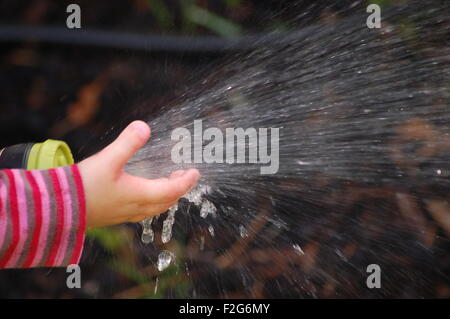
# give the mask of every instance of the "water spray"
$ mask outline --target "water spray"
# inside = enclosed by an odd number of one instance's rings
[[[253,248],[268,251],[273,248],[278,269],[286,269],[282,280],[301,282],[310,289],[298,293],[307,297],[327,296],[327,292],[320,292],[311,288],[321,286],[307,281],[327,282],[333,287],[343,285],[356,269],[360,270],[372,260],[391,265],[391,277],[405,279],[405,272],[393,265],[394,254],[419,261],[411,267],[422,289],[428,289],[430,275],[437,282],[449,282],[445,258],[437,258],[432,252],[448,252],[449,240],[440,234],[442,216],[448,213],[450,141],[449,102],[449,47],[441,41],[448,28],[447,4],[436,2],[430,7],[415,1],[385,10],[382,29],[367,29],[364,14],[351,15],[329,25],[313,25],[295,30],[247,54],[235,56],[200,82],[194,89],[182,94],[158,113],[147,118],[153,133],[152,140],[127,164],[126,171],[143,177],[156,178],[178,169],[198,168],[202,175],[198,188],[181,200],[181,204],[159,219],[164,219],[161,233],[163,245],[168,242],[179,219],[184,220],[179,229],[196,229],[201,233],[192,235],[200,246],[199,251],[190,250],[190,259],[200,259],[208,234],[224,246],[234,237],[243,241],[213,260],[215,269],[238,268],[252,278],[258,266],[247,266],[254,256],[243,256],[243,246],[252,243]],[[261,175],[260,165],[223,160],[212,163],[191,161],[172,161],[171,152],[179,141],[172,138],[178,128],[186,129],[195,137],[195,122],[202,119],[204,130],[219,129],[225,139],[227,128],[279,128],[279,170],[273,175]],[[154,219],[143,222],[143,242],[150,243],[153,239]],[[225,155],[233,149],[252,150],[246,139],[231,146],[223,141]],[[207,149],[213,139],[202,134],[191,151]],[[169,265],[174,256],[162,252],[157,264],[160,270]],[[419,260],[427,260],[435,266],[434,270],[423,266]],[[289,268],[296,259],[301,271]],[[383,293],[396,293],[392,284]],[[282,245],[290,248],[281,253],[278,248]],[[356,295],[365,296],[361,289]]]

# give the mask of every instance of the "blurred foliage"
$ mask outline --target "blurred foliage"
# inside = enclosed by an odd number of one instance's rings
[[[116,228],[111,227],[109,228],[103,227],[105,228],[101,228],[91,229],[87,231],[87,236],[90,238],[98,241],[102,247],[109,251],[115,251],[124,246],[126,237],[125,237],[123,232]]]
[[[193,23],[204,27],[215,33],[224,37],[238,36],[241,32],[241,28],[237,25],[232,22],[213,13],[207,10],[193,4],[186,4],[182,6],[184,15],[189,21]]]
[[[93,240],[109,253],[109,260],[106,264],[111,270],[133,283],[132,288],[119,293],[115,297],[126,298],[163,298],[167,295],[169,290],[172,296],[178,298],[186,298],[192,285],[184,274],[183,265],[184,246],[178,240],[172,239],[170,251],[176,251],[175,257],[169,267],[160,272],[158,271],[153,263],[143,268],[136,263],[136,256],[137,252],[130,248],[130,243],[135,239],[134,234],[127,226],[116,226],[114,227],[108,227],[92,229],[87,232],[88,239]]]
[[[153,16],[155,17],[157,21],[159,26],[164,30],[170,29],[174,27],[174,17],[173,15],[163,0],[148,0],[148,5],[151,11]]]
[[[178,5],[180,8],[181,18],[183,22],[183,28],[184,32],[194,33],[196,30],[195,26],[200,26],[218,35],[225,37],[238,36],[241,32],[241,27],[230,19],[221,16],[203,7],[198,5],[192,0],[179,1]],[[175,17],[170,8],[164,0],[148,0],[147,3],[152,14],[154,16],[162,30],[168,31],[175,27]],[[241,4],[241,0],[224,0],[223,5],[229,9],[237,8]]]

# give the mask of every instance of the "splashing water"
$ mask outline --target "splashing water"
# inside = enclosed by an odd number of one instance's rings
[[[215,231],[214,226],[210,225],[208,226],[208,230],[211,236],[214,237],[215,235]]]
[[[171,140],[172,130],[181,126],[191,130],[195,119],[202,119],[204,127],[243,127],[280,127],[280,168],[275,176],[284,178],[295,177],[310,180],[314,174],[324,174],[345,180],[372,183],[416,183],[430,182],[447,185],[448,172],[445,153],[435,157],[429,167],[415,171],[413,179],[407,168],[430,160],[421,152],[413,152],[413,138],[428,138],[429,148],[438,148],[448,142],[448,67],[448,53],[444,46],[429,54],[428,47],[415,47],[415,37],[423,37],[425,42],[427,34],[411,35],[389,22],[380,31],[366,28],[364,16],[346,18],[335,26],[312,26],[305,30],[297,31],[274,42],[261,44],[262,48],[230,64],[203,81],[199,91],[181,97],[179,102],[150,122],[155,136],[128,166],[129,171],[142,176],[152,177],[169,173],[175,169],[195,166],[201,170],[204,183],[212,187],[220,184],[222,189],[231,188],[235,192],[247,193],[259,188],[267,190],[268,183],[257,183],[248,190],[243,185],[245,181],[260,177],[259,166],[251,164],[175,164],[171,159],[171,151],[176,141]],[[437,9],[427,13],[428,20],[417,20],[419,29],[442,18]],[[425,19],[425,13],[411,14],[410,19]],[[409,160],[400,153],[403,149],[412,156]],[[439,133],[441,140],[430,139]],[[408,136],[408,132],[416,132],[417,136]],[[222,83],[215,80],[221,73]],[[435,172],[440,169],[444,172],[440,175]]]
[[[299,244],[293,244],[293,249],[300,254],[303,255],[305,254],[303,250],[301,248]]]
[[[368,292],[356,282],[346,291],[349,278],[364,276],[366,264],[379,263],[390,269],[388,275],[392,282],[413,282],[403,295],[413,296],[433,295],[437,291],[433,284],[449,288],[448,260],[443,252],[448,252],[450,235],[442,216],[449,216],[450,163],[450,48],[444,40],[449,29],[448,3],[434,1],[426,6],[417,1],[383,10],[383,25],[381,29],[367,29],[365,14],[350,14],[330,23],[308,25],[267,41],[261,41],[259,50],[231,59],[193,88],[148,120],[154,136],[126,167],[130,173],[153,179],[174,170],[195,167],[203,174],[198,187],[184,197],[188,203],[179,206],[180,228],[198,230],[193,235],[201,247],[196,250],[187,244],[190,262],[210,260],[214,273],[236,268],[245,279],[240,291],[249,292],[248,286],[263,279],[258,265],[280,269],[276,284],[269,282],[270,296],[329,296],[367,296]],[[279,166],[276,175],[261,175],[261,163],[173,163],[170,153],[177,142],[170,139],[175,128],[187,128],[195,138],[194,120],[202,120],[203,132],[208,128],[218,128],[224,132],[226,128],[279,128]],[[218,248],[227,247],[226,251],[213,258],[198,251],[207,251],[202,227],[213,236]],[[170,209],[163,223],[162,243],[171,241],[177,206]],[[166,269],[175,256],[164,250],[158,257],[158,270]],[[151,220],[143,222],[143,242],[152,242]],[[245,138],[245,144],[225,145],[224,153],[241,148],[250,156],[250,146]],[[402,295],[395,285],[387,283],[381,295]],[[260,146],[267,154],[275,148],[262,142]],[[204,149],[211,140],[203,137],[202,142],[196,146]],[[216,215],[215,229],[210,227]],[[237,243],[229,246],[233,237]],[[280,281],[285,287],[276,288]]]
[[[213,203],[205,199],[206,200],[203,200],[200,211],[200,216],[203,218],[205,218],[210,214],[214,215],[216,211],[216,208]]]
[[[175,256],[172,252],[165,250],[159,254],[157,264],[157,269],[160,271],[162,271],[168,268],[175,257]]]
[[[178,208],[178,205],[174,205],[174,206],[170,208],[166,218],[163,223],[163,228],[161,238],[161,242],[165,243],[169,242],[172,236],[172,228],[175,221],[175,213]]]
[[[146,244],[153,242],[154,238],[154,233],[152,229],[151,225],[153,221],[153,217],[152,217],[142,221],[141,224],[143,228],[141,238],[142,242]]]
[[[244,238],[249,236],[248,232],[244,226],[242,225],[240,225],[239,228],[239,232],[241,237]]]
[[[172,228],[175,221],[175,214],[178,208],[178,205],[174,205],[169,209],[167,217],[163,224],[163,229],[161,238],[163,243],[166,243],[170,241],[172,234]],[[209,186],[201,186],[191,191],[183,197],[195,205],[202,203],[202,196],[212,191]],[[153,221],[153,217],[149,217],[151,218],[146,219],[141,222],[142,228],[142,235],[141,239],[143,243],[148,244],[153,241],[154,237],[154,233],[151,226]],[[211,202],[204,200],[202,205],[202,209],[200,214],[204,219],[210,213],[214,214],[216,210],[215,206]]]

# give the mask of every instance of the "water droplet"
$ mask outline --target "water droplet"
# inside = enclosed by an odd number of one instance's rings
[[[272,196],[270,196],[271,205],[274,207],[276,206],[276,202]]]
[[[211,236],[214,237],[215,235],[215,231],[213,226],[211,225],[209,225],[208,228],[208,230]]]
[[[172,252],[165,250],[159,254],[157,264],[157,269],[160,271],[162,271],[169,267],[175,256]]]
[[[203,195],[211,193],[211,187],[208,185],[202,185],[195,188],[185,195],[184,198],[185,198],[190,202],[196,205],[200,205],[202,201],[202,197]]]
[[[338,249],[336,249],[335,253],[336,251],[336,253],[343,261],[347,261],[347,259],[345,255]]]
[[[187,272],[185,272],[187,276],[191,276],[190,275],[188,264],[189,263],[185,262],[185,271]]]
[[[305,254],[301,247],[299,247],[301,246],[297,244],[293,244],[292,246],[295,251],[301,255],[304,255]]]
[[[244,238],[249,236],[248,232],[244,226],[242,225],[240,225],[239,228],[240,235],[243,239]]]
[[[178,208],[177,204],[170,208],[167,216],[163,223],[163,227],[161,237],[161,242],[166,243],[170,241],[172,236],[172,231],[173,225],[175,221],[175,213]]]
[[[158,290],[159,277],[156,277],[154,290],[154,294],[156,295]]]
[[[213,214],[216,212],[216,208],[213,203],[207,200],[204,200],[202,204],[200,212],[200,216],[203,218],[206,218],[210,213]]]
[[[141,221],[141,224],[143,228],[141,237],[141,241],[145,244],[149,244],[149,243],[153,242],[154,238],[154,233],[151,227],[152,221],[153,221],[153,217]]]
[[[200,239],[200,250],[203,251],[204,249],[205,240],[204,236],[201,236]]]

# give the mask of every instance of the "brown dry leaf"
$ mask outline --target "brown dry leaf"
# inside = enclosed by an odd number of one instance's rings
[[[37,64],[38,64],[38,56],[33,48],[29,48],[25,47],[26,48],[20,48],[12,51],[10,55],[6,57],[7,63],[9,64],[21,66],[33,66]]]
[[[314,269],[320,248],[320,244],[316,241],[312,241],[305,245],[304,250],[303,248],[304,253],[304,257],[301,264],[302,269],[305,273],[309,273]]]
[[[407,170],[413,177],[416,173],[417,167],[420,163],[415,158],[431,158],[450,147],[450,139],[447,138],[431,123],[422,119],[413,118],[400,126],[397,130],[397,136],[392,142],[392,147],[391,158],[396,165]],[[418,148],[412,153],[403,151],[404,145],[412,145],[416,144]]]
[[[225,253],[217,257],[214,262],[219,268],[223,269],[229,267],[233,262],[236,259],[244,252],[247,246],[265,225],[266,225],[267,221],[264,217],[268,215],[267,209],[263,207],[258,214],[249,227],[252,231],[249,236],[236,241]]]
[[[29,94],[26,99],[28,107],[35,110],[42,108],[47,104],[47,84],[45,80],[43,78],[39,77],[33,81],[31,89]]]
[[[434,220],[443,228],[449,238],[450,236],[450,205],[448,201],[442,200],[428,200],[430,201],[426,201],[427,207]]]
[[[423,214],[413,196],[405,193],[396,193],[396,198],[398,207],[408,226],[421,238],[423,243],[426,245],[427,243],[430,244],[428,236],[428,227],[425,216]]]
[[[84,125],[88,123],[94,116],[98,110],[100,106],[100,98],[104,88],[106,84],[106,82],[102,76],[100,76],[90,83],[83,86],[79,91],[77,101],[69,105],[68,112],[68,120],[76,127]]]

